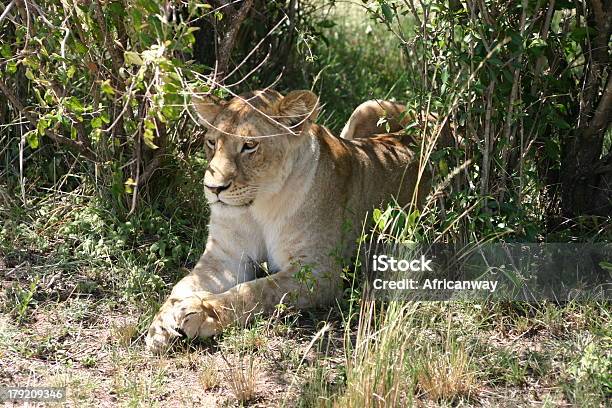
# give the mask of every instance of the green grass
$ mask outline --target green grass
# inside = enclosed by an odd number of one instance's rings
[[[336,24],[331,28],[325,28],[321,30],[326,40],[317,42],[312,51],[316,56],[314,62],[305,65],[306,74],[319,80],[313,85],[313,91],[319,95],[324,106],[319,121],[330,128],[334,134],[338,135],[352,112],[361,103],[370,99],[394,99],[400,102],[405,101],[408,96],[407,92],[410,88],[410,81],[406,74],[402,73],[403,58],[398,40],[394,39],[384,28],[369,19],[364,8],[356,3],[339,3],[326,18]]]

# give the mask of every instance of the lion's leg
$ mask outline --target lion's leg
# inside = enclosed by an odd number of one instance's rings
[[[215,295],[210,295],[204,292],[197,293],[175,305],[175,313],[176,328],[190,337],[207,337],[220,332],[224,328],[236,322],[244,322],[256,313],[273,311],[277,305],[281,303],[290,304],[298,308],[305,308],[329,304],[341,293],[340,273],[327,268],[302,268],[295,266],[290,266],[273,275],[240,284],[223,293]]]
[[[159,352],[165,349],[173,339],[181,335],[180,331],[176,331],[177,325],[175,319],[177,304],[197,294],[201,296],[210,296],[216,293],[221,293],[236,285],[254,278],[255,268],[246,252],[241,252],[233,242],[226,242],[210,238],[206,250],[191,273],[176,284],[171,293],[155,316],[148,330],[146,341],[147,348],[153,352]]]

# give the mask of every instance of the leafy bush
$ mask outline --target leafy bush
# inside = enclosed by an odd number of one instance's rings
[[[272,72],[281,70],[297,39],[297,24],[301,19],[290,4],[247,1],[234,5],[195,1],[169,2],[157,0],[64,2],[56,0],[45,0],[37,2],[13,0],[1,8],[0,81],[0,122],[9,125],[0,129],[0,139],[6,142],[4,173],[19,176],[10,179],[10,191],[25,184],[24,177],[52,186],[63,177],[84,176],[94,181],[99,193],[121,212],[134,212],[140,191],[146,186],[149,193],[157,196],[167,180],[154,184],[152,179],[176,174],[176,162],[186,162],[199,141],[189,109],[191,95],[195,92],[235,93],[271,79]],[[265,54],[273,44],[279,53],[269,70],[257,70],[267,59]],[[64,189],[73,188],[84,181],[61,184]],[[241,61],[232,69],[232,55]],[[26,160],[36,165],[23,167]],[[261,47],[253,43],[254,39],[263,43]]]
[[[423,3],[379,0],[366,5],[373,19],[388,28],[402,44],[406,71],[410,80],[408,110],[416,117],[436,112],[439,124],[449,124],[456,143],[453,147],[429,155],[442,178],[468,160],[472,165],[458,173],[451,184],[454,192],[441,202],[443,219],[452,220],[473,204],[471,235],[497,227],[510,228],[529,240],[536,240],[540,224],[551,230],[560,226],[563,217],[587,214],[610,215],[612,200],[609,169],[612,159],[608,146],[610,136],[607,132],[612,101],[612,82],[609,78],[609,49],[610,29],[602,2],[590,1],[583,4],[568,2],[488,2],[480,4],[438,1]],[[436,130],[424,132],[432,139],[437,137]]]

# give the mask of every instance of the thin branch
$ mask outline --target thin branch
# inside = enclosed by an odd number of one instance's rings
[[[1,24],[3,20],[7,17],[10,11],[14,5],[15,4],[15,0],[12,0],[6,7],[2,14],[0,16],[0,24]]]
[[[276,29],[285,21],[286,21],[287,17],[285,16],[267,33],[245,57],[232,71],[223,78],[222,82],[224,82],[236,72],[251,56]],[[238,83],[243,81],[243,77]]]

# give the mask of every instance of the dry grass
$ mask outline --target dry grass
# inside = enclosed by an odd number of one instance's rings
[[[417,383],[418,387],[430,401],[456,401],[462,399],[470,399],[477,395],[478,383],[476,375],[470,362],[470,357],[464,348],[456,346],[451,346],[449,350],[438,352],[431,351],[424,359],[422,367],[417,377]]]
[[[234,362],[229,362],[227,358],[224,357],[228,369],[227,371],[226,380],[230,391],[235,399],[241,404],[245,404],[256,399],[257,395],[257,381],[258,373],[255,364],[255,356],[251,354],[243,357],[237,357]]]
[[[199,383],[202,387],[203,391],[209,391],[220,386],[222,382],[216,364],[211,359],[207,359],[199,368],[199,378],[198,376]]]
[[[396,302],[391,302],[388,307],[384,308],[372,301],[364,301],[361,305],[358,330],[355,346],[347,355],[346,365],[347,369],[347,387],[342,397],[336,402],[335,406],[354,407],[400,406],[411,400],[412,395],[406,395],[406,390],[411,388],[410,377],[406,375],[406,362],[410,355],[412,327],[411,321],[413,305]]]
[[[111,333],[111,337],[121,346],[126,346],[130,345],[133,340],[138,337],[138,326],[133,323],[122,323],[118,324],[113,324],[110,329]]]

